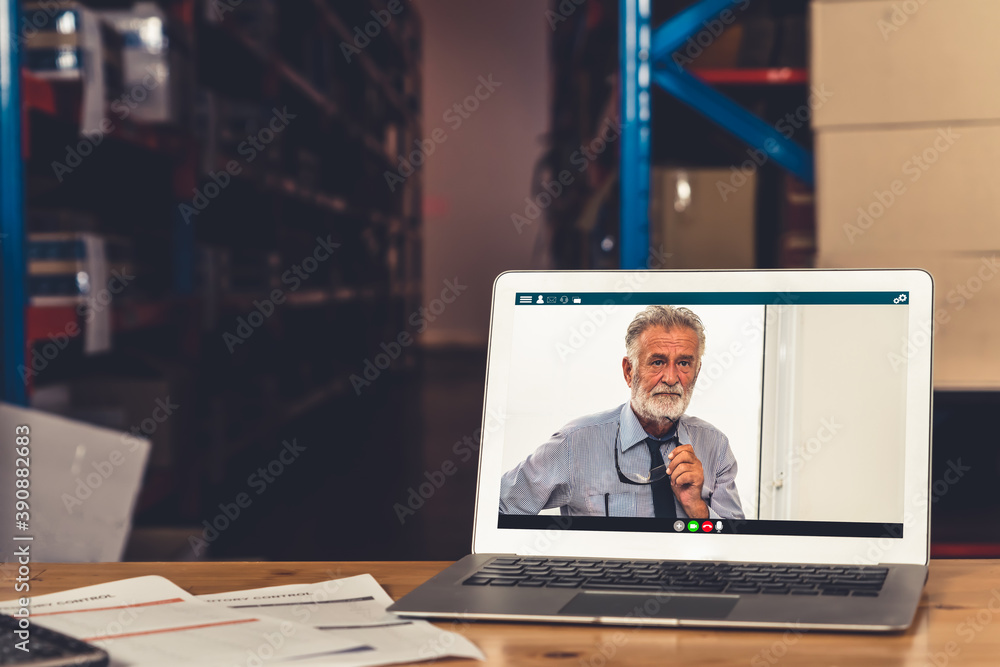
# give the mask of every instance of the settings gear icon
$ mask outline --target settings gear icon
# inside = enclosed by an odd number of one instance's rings
[[[894,303],[897,304],[906,303],[908,298],[906,294],[901,294],[900,296],[894,299]]]

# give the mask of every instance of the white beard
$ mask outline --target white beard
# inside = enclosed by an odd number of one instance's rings
[[[697,377],[692,381],[686,392],[679,382],[674,385],[666,385],[659,382],[653,389],[653,394],[642,393],[640,379],[637,375],[633,382],[631,390],[631,405],[637,414],[645,419],[656,422],[667,420],[675,422],[684,414],[691,400]],[[664,394],[660,392],[673,392],[681,395]]]

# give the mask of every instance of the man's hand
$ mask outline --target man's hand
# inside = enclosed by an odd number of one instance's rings
[[[704,476],[702,464],[696,456],[691,445],[679,445],[668,455],[667,472],[670,477],[671,489],[689,517],[693,519],[709,519],[708,507],[701,497]]]

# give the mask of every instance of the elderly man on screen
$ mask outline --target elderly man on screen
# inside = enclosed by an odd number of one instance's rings
[[[499,509],[502,514],[537,514],[540,510],[559,507],[563,515],[713,519],[740,519],[744,517],[735,483],[737,464],[726,436],[706,421],[685,414],[696,383],[705,346],[704,327],[699,317],[689,309],[653,304],[637,314],[628,327],[625,338],[626,354],[622,361],[624,378],[632,393],[630,402],[606,411],[572,420],[502,478]]]

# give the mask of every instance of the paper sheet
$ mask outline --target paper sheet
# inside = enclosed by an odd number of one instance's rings
[[[200,596],[201,600],[236,611],[306,624],[342,641],[354,641],[366,644],[369,649],[325,658],[295,660],[295,664],[313,667],[326,664],[347,665],[357,667],[434,659],[444,657],[458,657],[484,660],[484,655],[473,643],[460,634],[439,628],[426,621],[406,619],[385,610],[393,601],[372,576],[367,574],[311,584],[296,584]]]
[[[259,667],[266,664],[304,658],[311,664],[316,657],[360,648],[360,642],[343,634],[330,634],[306,626],[250,611],[240,611],[201,601],[162,577],[148,576],[80,588],[59,593],[32,597],[30,606],[32,622],[86,640],[108,651],[114,667],[197,665]],[[11,613],[18,607],[9,603],[0,606],[0,612]],[[350,664],[352,653],[347,653],[348,662],[331,657],[329,664]]]

